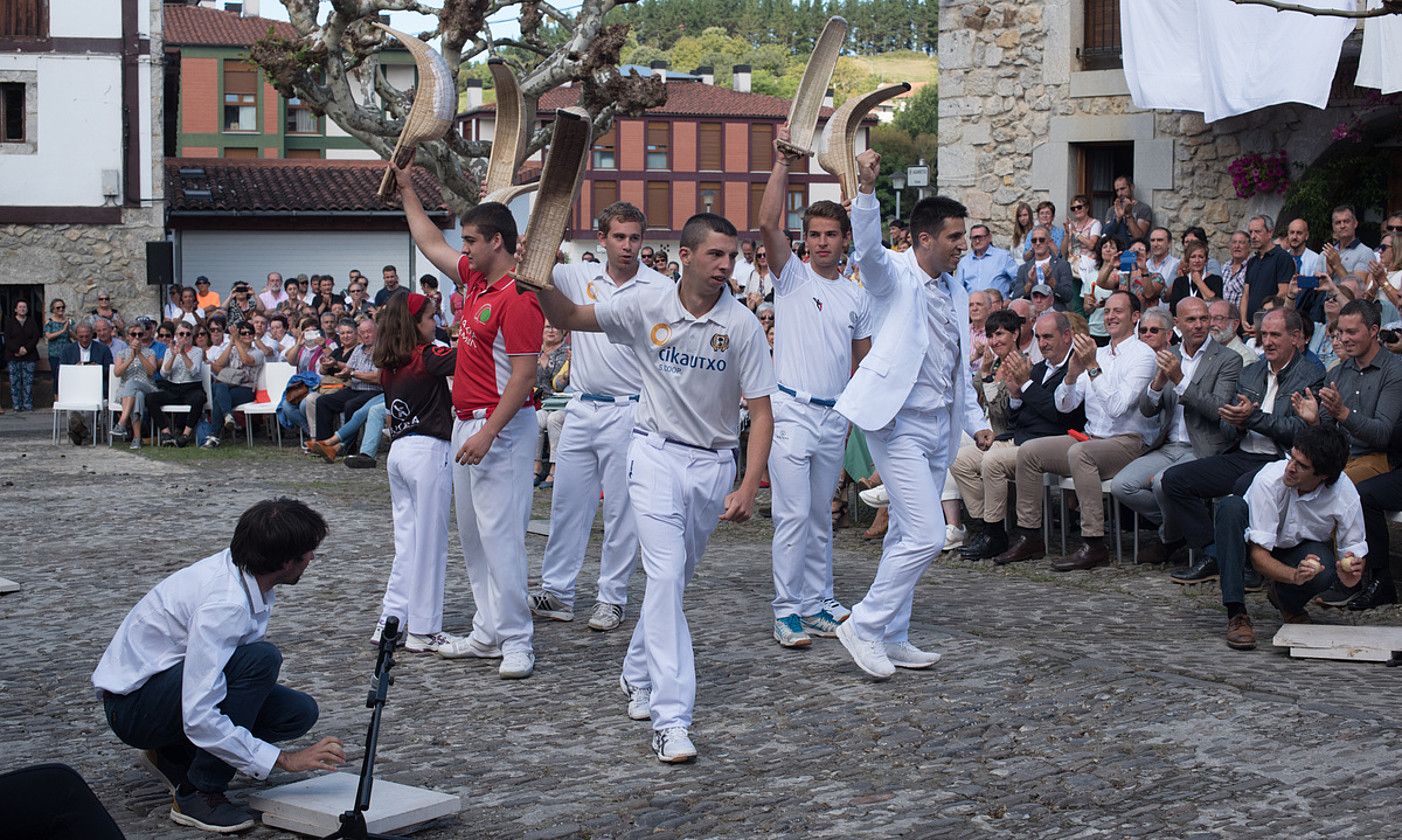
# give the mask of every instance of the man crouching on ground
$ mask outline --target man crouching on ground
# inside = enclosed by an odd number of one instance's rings
[[[299,751],[282,751],[271,742],[296,739],[309,731],[318,718],[318,706],[310,695],[276,684],[282,657],[276,646],[263,640],[274,601],[274,586],[297,584],[329,529],[323,517],[298,500],[282,498],[258,502],[240,516],[229,548],[173,573],[150,590],[127,615],[91,677],[113,732],[126,744],[145,751],[143,756],[174,794],[170,817],[177,823],[224,834],[252,827],[256,818],[250,809],[231,803],[224,794],[236,771],[264,780],[275,766],[290,772],[334,769],[345,760],[340,740],[329,736]]]

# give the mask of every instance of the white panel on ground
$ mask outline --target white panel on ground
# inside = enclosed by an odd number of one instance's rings
[[[550,521],[547,519],[531,519],[528,524],[527,533],[540,536],[548,537],[550,534]]]
[[[1402,652],[1402,627],[1307,624],[1284,624],[1271,641],[1276,647],[1291,647],[1291,656],[1299,658],[1323,658],[1362,661],[1390,661],[1396,652]]]
[[[0,595],[9,594],[15,592],[20,591],[21,587],[17,582],[10,580],[6,578],[0,577]]]
[[[234,281],[248,281],[257,289],[263,289],[268,272],[279,271],[285,279],[302,274],[332,274],[338,289],[344,289],[350,269],[359,269],[368,279],[371,298],[383,286],[381,268],[387,264],[397,265],[402,282],[410,279],[412,242],[406,228],[404,232],[384,231],[185,231],[181,233],[180,276],[184,284],[192,284],[196,276],[204,275],[211,279],[211,288],[226,299]]]
[[[347,773],[333,773],[253,793],[248,798],[249,807],[262,812],[264,824],[318,837],[326,837],[338,829],[340,815],[354,806],[359,776]],[[435,819],[456,814],[462,806],[458,796],[376,779],[372,790],[371,807],[364,815],[370,833],[396,832]]]

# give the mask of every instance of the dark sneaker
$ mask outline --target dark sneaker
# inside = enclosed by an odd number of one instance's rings
[[[376,459],[368,455],[361,453],[357,453],[345,458],[344,463],[348,468],[357,469],[361,469],[374,468],[377,464]]]
[[[1316,603],[1331,607],[1346,607],[1364,589],[1362,584],[1351,587],[1346,587],[1336,581],[1331,588],[1314,599]]]
[[[175,793],[170,815],[175,823],[206,831],[223,834],[232,833],[252,828],[256,822],[256,815],[246,807],[236,805],[229,801],[223,792],[205,792],[197,790],[189,794]]]
[[[166,785],[170,792],[174,797],[180,784],[186,782],[186,777],[184,769],[165,759],[155,750],[146,750],[141,752],[141,763]]]

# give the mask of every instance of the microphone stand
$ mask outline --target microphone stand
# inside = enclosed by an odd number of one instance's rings
[[[370,806],[375,761],[383,707],[387,700],[388,688],[395,681],[390,672],[394,664],[394,650],[400,638],[399,618],[388,617],[381,634],[377,659],[366,703],[372,714],[366,737],[366,743],[354,807],[340,815],[340,828],[326,840],[406,840],[398,836],[370,833],[364,815]]]

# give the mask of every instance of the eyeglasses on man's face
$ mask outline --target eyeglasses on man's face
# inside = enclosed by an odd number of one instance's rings
[[[1163,328],[1154,326],[1142,326],[1138,328],[1138,333],[1142,335],[1151,334],[1158,334],[1163,332]]]
[[[1033,237],[1030,241],[1034,244],[1044,243],[1048,241],[1046,237]]]

